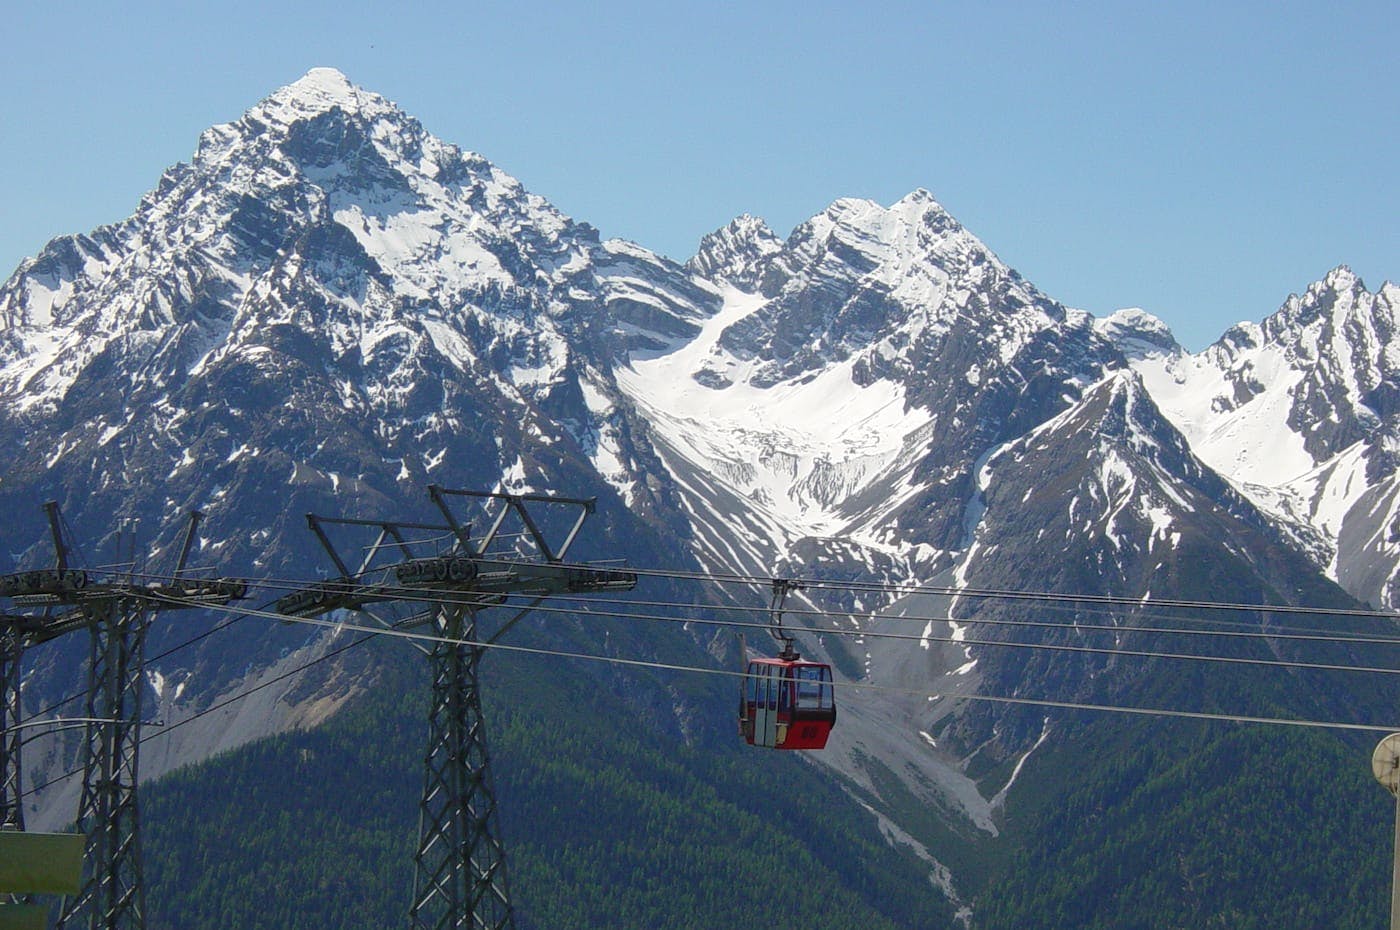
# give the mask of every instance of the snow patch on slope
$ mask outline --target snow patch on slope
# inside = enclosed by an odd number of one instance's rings
[[[705,322],[698,338],[672,351],[649,358],[633,358],[630,367],[618,370],[618,383],[690,466],[724,484],[765,519],[773,546],[781,551],[794,534],[821,537],[840,532],[849,522],[840,505],[905,452],[905,439],[930,421],[925,410],[907,408],[903,387],[884,380],[862,387],[853,378],[853,360],[813,376],[759,388],[748,380],[758,363],[733,357],[717,344],[725,328],[764,306],[765,298],[725,286],[721,311]],[[717,380],[706,376],[718,371],[725,375]]]
[[[1316,464],[1305,448],[1303,435],[1286,425],[1295,390],[1304,374],[1292,366],[1281,348],[1273,347],[1223,368],[1206,355],[1150,358],[1134,365],[1161,411],[1186,436],[1195,454],[1214,470],[1241,483],[1274,486],[1285,484],[1309,472]],[[1254,384],[1261,386],[1257,396],[1246,397]]]

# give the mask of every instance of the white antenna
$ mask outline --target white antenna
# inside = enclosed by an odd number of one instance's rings
[[[1391,930],[1400,930],[1400,733],[1393,733],[1381,739],[1373,753],[1372,760],[1373,773],[1377,779],[1397,800],[1396,833],[1393,861],[1392,883]]]

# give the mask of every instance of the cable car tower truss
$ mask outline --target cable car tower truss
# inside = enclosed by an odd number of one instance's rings
[[[635,573],[563,561],[595,504],[595,499],[452,490],[431,484],[428,493],[444,518],[443,524],[330,518],[308,514],[308,523],[334,565],[339,577],[293,592],[276,602],[277,612],[310,618],[342,610],[362,613],[381,626],[398,629],[427,627],[434,638],[431,648],[418,647],[429,656],[432,682],[413,896],[409,911],[410,930],[514,927],[482,713],[479,671],[481,656],[547,595],[633,589],[638,578]],[[356,566],[347,560],[330,536],[356,530],[378,532]],[[478,537],[457,513],[464,507],[482,512],[486,531]],[[504,620],[488,632],[478,623],[479,615],[491,608],[505,608]],[[398,621],[379,616],[375,608],[408,605],[413,611]],[[562,523],[562,537],[551,538]]]
[[[11,601],[0,626],[0,684],[4,690],[0,713],[0,770],[0,828],[22,830],[20,665],[26,648],[82,629],[90,633],[82,786],[77,819],[79,832],[86,836],[83,880],[78,894],[66,900],[56,928],[88,926],[94,930],[143,930],[144,904],[139,836],[138,761],[145,682],[143,660],[146,631],[155,613],[173,609],[225,604],[246,596],[246,584],[229,579],[185,577],[186,563],[201,514],[192,510],[177,563],[168,580],[152,583],[136,580],[134,569],[104,575],[71,566],[57,503],[44,504],[56,553],[54,567],[0,575],[0,598]]]

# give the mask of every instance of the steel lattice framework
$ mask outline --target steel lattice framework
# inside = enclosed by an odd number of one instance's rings
[[[90,635],[82,785],[77,822],[86,839],[83,880],[79,892],[68,900],[55,926],[62,928],[90,927],[94,930],[144,930],[144,910],[137,789],[144,681],[143,657],[146,632],[155,612],[226,603],[246,596],[246,583],[228,579],[190,579],[182,576],[201,513],[191,511],[182,549],[170,582],[138,583],[130,575],[109,580],[69,566],[57,503],[46,504],[56,555],[54,567],[0,576],[0,598],[9,598],[23,613],[5,614],[0,630],[0,683],[3,687],[3,777],[0,781],[0,825],[22,830],[20,745],[21,739],[20,667],[25,647],[85,629]]]
[[[430,657],[433,673],[429,744],[425,759],[419,846],[415,853],[415,888],[409,916],[411,928],[512,928],[513,916],[505,869],[505,854],[498,823],[477,675],[483,648],[447,640],[476,641],[476,610],[458,608],[437,610],[432,631],[442,639],[434,644]]]
[[[24,830],[21,784],[21,739],[20,672],[26,637],[33,624],[25,617],[7,615],[0,619],[0,688],[4,689],[0,697],[0,830]]]
[[[633,589],[637,574],[563,561],[595,504],[594,500],[447,489],[431,485],[428,492],[446,521],[440,524],[329,518],[308,513],[308,524],[336,567],[340,577],[292,593],[276,602],[279,613],[311,617],[341,610],[359,611],[378,623],[396,628],[430,627],[434,640],[429,656],[432,687],[418,845],[414,857],[415,879],[409,914],[411,930],[447,930],[451,928],[512,928],[514,923],[482,711],[479,666],[484,652],[548,594]],[[351,568],[327,532],[334,527],[379,530],[357,570]],[[453,502],[472,501],[484,511],[487,531],[476,538],[454,512]],[[417,611],[392,624],[374,613],[374,606],[397,603]],[[485,611],[513,607],[516,611],[487,634],[477,622]],[[565,512],[561,539],[552,539],[545,524],[557,524],[560,511]],[[426,533],[438,542],[409,541]],[[433,604],[426,612],[419,609],[426,599]]]
[[[24,827],[21,780],[21,733],[20,672],[26,637],[35,624],[24,616],[0,616],[0,688],[4,689],[0,697],[0,831],[22,831]],[[0,902],[15,903],[29,903],[31,895],[0,894]]]
[[[113,597],[96,602],[90,609],[89,679],[85,715],[94,722],[85,729],[84,775],[77,822],[79,832],[87,836],[84,879],[79,893],[68,901],[57,924],[59,928],[88,925],[93,928],[143,928],[145,911],[139,836],[138,766],[142,713],[144,643],[151,616],[144,603],[131,597]]]

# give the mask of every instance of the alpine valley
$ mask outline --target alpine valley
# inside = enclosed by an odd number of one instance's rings
[[[740,646],[727,622],[767,623],[768,577],[808,581],[785,605],[801,651],[837,669],[839,717],[827,750],[803,754],[748,749],[735,737],[733,677],[520,653],[489,654],[483,692],[517,921],[521,927],[1259,928],[1380,926],[1387,906],[1394,805],[1368,771],[1375,732],[1201,719],[1191,714],[1388,725],[1397,718],[1395,624],[1347,612],[1400,607],[1400,287],[1370,291],[1345,267],[1194,356],[1140,309],[1100,318],[1062,305],[1009,268],[922,189],[889,206],[842,198],[783,237],[748,215],[705,237],[684,266],[567,217],[484,158],[437,139],[393,103],[320,68],[201,137],[191,162],[169,169],[126,221],[53,241],[0,286],[0,507],[7,516],[0,573],[50,563],[44,501],[54,500],[94,566],[142,552],[149,567],[173,562],[186,510],[204,513],[192,559],[207,570],[276,583],[324,576],[329,568],[304,516],[430,520],[427,485],[598,498],[570,556],[645,568],[636,594],[531,612],[510,633],[516,644],[701,670],[737,670]],[[140,758],[149,925],[183,930],[389,926],[405,919],[429,678],[420,656],[390,641],[343,651],[345,632],[208,613],[160,617],[147,645],[153,724]],[[78,801],[71,742],[44,738],[26,754],[29,824],[62,828]],[[23,702],[32,713],[82,689],[86,644],[57,640],[26,657]],[[1085,706],[1160,709],[1181,715],[1119,714]],[[1309,608],[1207,610],[1205,603]]]

